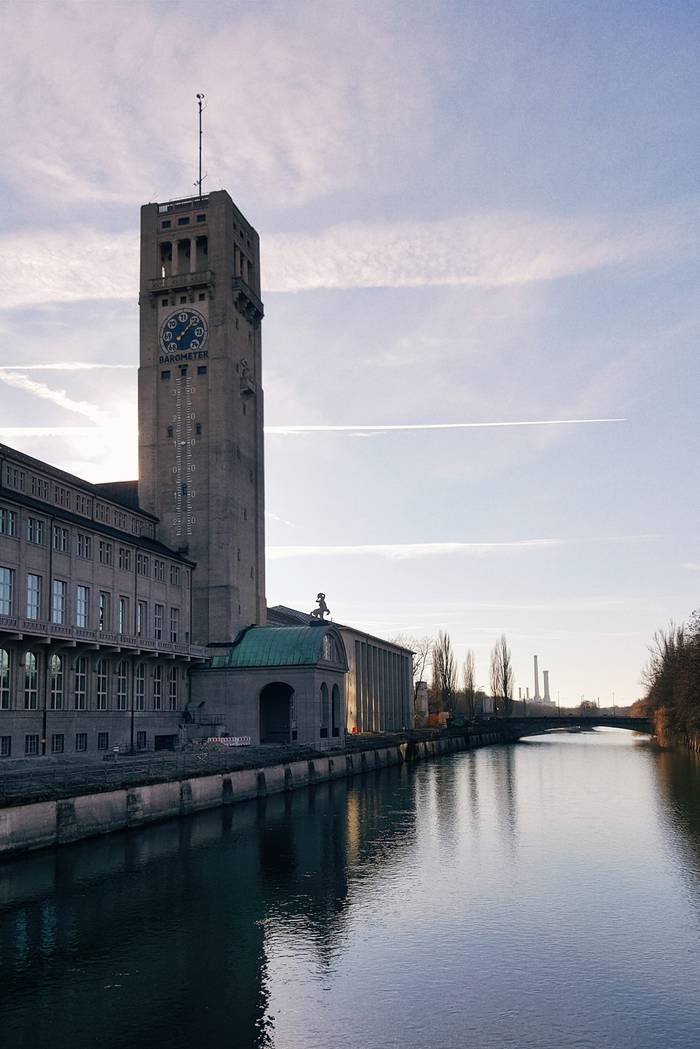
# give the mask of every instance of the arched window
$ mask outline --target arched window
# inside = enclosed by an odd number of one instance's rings
[[[171,667],[169,671],[168,688],[169,710],[174,711],[178,709],[178,672],[176,667]]]
[[[328,738],[329,713],[329,697],[328,688],[325,682],[321,685],[320,694],[320,734],[321,738]]]
[[[116,710],[124,711],[128,709],[128,670],[129,666],[127,660],[122,660],[117,664],[116,675]]]
[[[153,710],[161,710],[162,706],[162,665],[155,665],[153,672],[152,686]]]
[[[135,689],[134,706],[136,710],[141,711],[145,710],[145,701],[146,669],[143,663],[136,666],[135,677]]]
[[[50,681],[49,685],[50,689],[50,710],[59,710],[63,709],[63,660],[61,656],[55,654],[50,657],[49,666]]]
[[[97,710],[107,710],[109,697],[108,694],[108,663],[106,659],[102,658],[97,661],[95,669],[96,671],[96,691],[95,693]]]
[[[37,656],[31,652],[26,652],[24,659],[24,709],[38,709],[38,677]]]
[[[74,706],[76,710],[85,710],[87,706],[87,656],[81,656],[76,659],[74,666]]]
[[[332,688],[331,699],[331,708],[332,712],[331,716],[332,734],[333,737],[338,737],[340,733],[341,703],[340,692],[338,685],[334,684]]]
[[[322,645],[322,658],[327,661],[332,662],[339,662],[339,661],[335,639],[332,635],[327,634],[323,636]]]
[[[0,710],[10,709],[10,659],[8,650],[0,648]]]

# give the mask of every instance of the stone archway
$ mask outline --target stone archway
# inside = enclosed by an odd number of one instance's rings
[[[287,744],[291,741],[292,703],[294,690],[290,685],[280,682],[273,682],[264,686],[260,693],[259,707],[260,729],[260,743],[265,744]]]

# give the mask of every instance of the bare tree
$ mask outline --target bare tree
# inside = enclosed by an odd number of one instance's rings
[[[505,716],[510,716],[513,708],[513,699],[514,679],[511,654],[504,634],[502,634],[491,652],[490,673],[490,683],[495,705],[500,707]]]
[[[469,649],[466,656],[463,667],[463,684],[465,707],[466,713],[469,718],[474,718],[476,711],[476,691],[475,662],[473,650]]]
[[[420,638],[410,635],[400,634],[390,640],[394,644],[409,649],[413,652],[414,699],[416,694],[418,684],[421,680],[425,680],[426,671],[429,664],[434,643],[434,639],[428,636]]]
[[[441,710],[453,711],[455,698],[457,669],[450,638],[446,632],[440,631],[432,649],[433,684],[435,697]]]

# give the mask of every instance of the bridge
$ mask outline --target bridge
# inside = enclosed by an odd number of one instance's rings
[[[581,730],[602,727],[625,729],[647,734],[653,734],[653,726],[648,718],[589,713],[581,714],[568,711],[551,715],[496,717],[488,719],[501,725],[507,724],[514,738],[519,738],[559,730]]]

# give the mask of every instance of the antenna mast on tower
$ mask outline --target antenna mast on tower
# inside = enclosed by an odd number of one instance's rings
[[[198,156],[199,160],[198,167],[198,178],[193,185],[198,186],[198,194],[201,199],[202,193],[202,184],[207,175],[202,176],[202,113],[205,106],[205,95],[202,93],[197,93],[196,96],[198,104],[199,131],[198,138]]]

